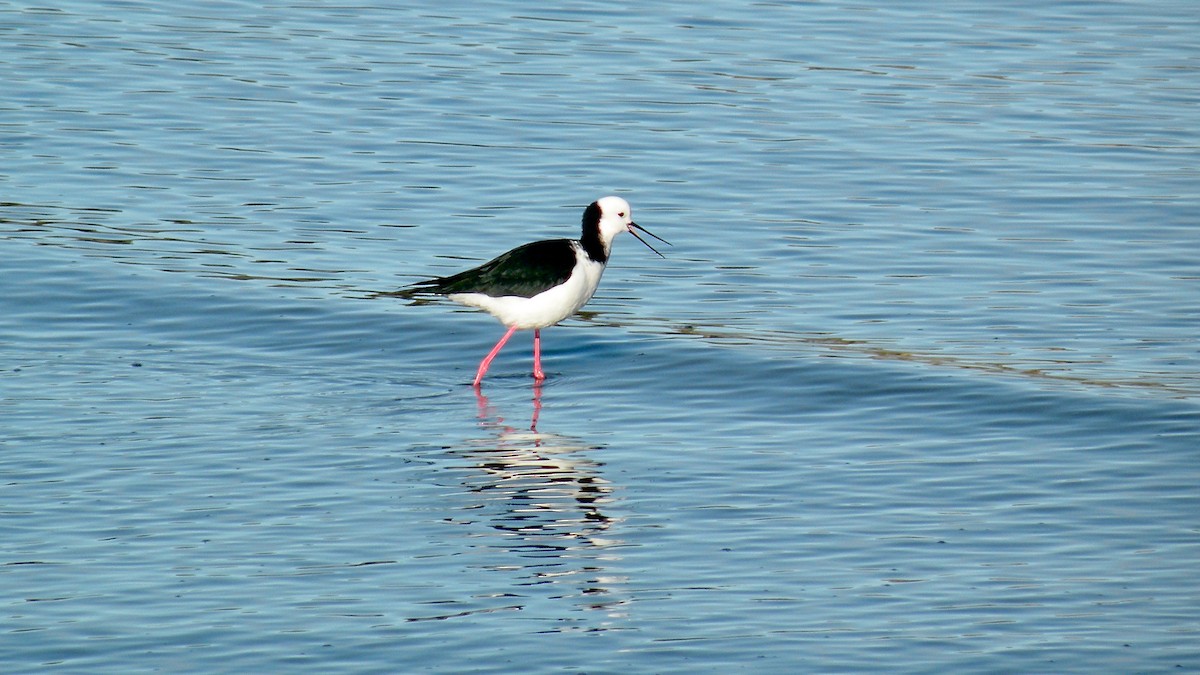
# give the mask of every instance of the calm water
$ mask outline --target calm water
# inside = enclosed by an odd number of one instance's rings
[[[435,9],[328,4],[0,2],[0,669],[4,672],[832,672],[1187,672],[1200,670],[1200,101],[1200,18],[1191,3],[857,3],[678,3],[637,9],[590,2],[548,11],[514,3],[441,3]],[[583,204],[610,192],[631,200],[638,221],[673,242],[665,262],[624,237],[588,311],[543,334],[548,382],[532,386],[528,334],[512,340],[478,397],[468,385],[478,360],[503,331],[491,318],[451,307],[372,298],[420,277],[457,270],[532,238],[574,235]]]

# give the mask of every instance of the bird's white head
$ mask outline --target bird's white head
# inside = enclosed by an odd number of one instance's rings
[[[597,200],[596,205],[599,209],[599,220],[597,224],[601,240],[607,251],[611,246],[612,239],[619,233],[629,231],[633,222],[630,204],[625,199],[615,196],[607,196]]]
[[[584,215],[584,236],[587,237],[589,228],[594,228],[604,249],[604,258],[608,256],[611,251],[612,242],[616,235],[622,232],[629,232],[658,255],[663,256],[638,235],[639,230],[664,243],[669,243],[633,222],[631,207],[625,199],[615,196],[607,196],[598,200],[588,207]]]

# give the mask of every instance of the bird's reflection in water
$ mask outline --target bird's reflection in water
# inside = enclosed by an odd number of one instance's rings
[[[610,530],[616,521],[603,512],[611,502],[612,486],[599,475],[602,464],[586,455],[596,448],[576,439],[536,430],[541,407],[541,385],[533,388],[531,420],[528,430],[511,426],[480,390],[476,389],[479,425],[488,435],[468,441],[455,453],[467,461],[467,474],[460,479],[470,495],[478,497],[455,522],[470,526],[486,525],[488,529],[470,536],[485,537],[488,559],[496,549],[505,552],[500,559],[483,564],[484,568],[518,573],[517,586],[548,586],[551,598],[575,598],[583,608],[606,610],[609,616],[618,616],[618,589],[625,581],[607,570],[616,559],[621,542],[611,537]]]

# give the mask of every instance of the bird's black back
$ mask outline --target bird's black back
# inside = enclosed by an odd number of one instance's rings
[[[573,242],[567,238],[528,243],[513,249],[477,267],[449,276],[418,282],[410,287],[411,293],[431,293],[445,295],[456,293],[483,293],[494,297],[507,296],[531,297],[568,280],[576,263],[576,257]]]

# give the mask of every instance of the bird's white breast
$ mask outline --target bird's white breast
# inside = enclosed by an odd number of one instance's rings
[[[563,283],[529,298],[517,296],[505,296],[493,297],[480,293],[457,293],[447,296],[452,300],[461,304],[480,308],[490,313],[507,326],[515,326],[520,329],[542,328],[555,324],[572,315],[588,302],[598,287],[605,265],[590,259],[577,243],[572,242],[577,260],[570,277]]]

